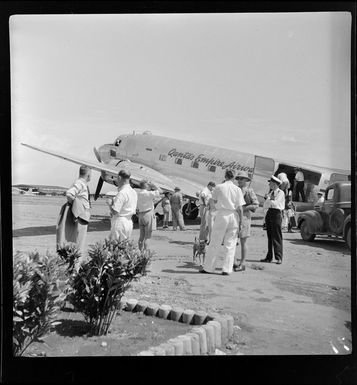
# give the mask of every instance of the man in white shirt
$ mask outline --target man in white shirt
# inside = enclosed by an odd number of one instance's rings
[[[140,250],[144,249],[148,249],[148,244],[151,237],[153,227],[154,213],[154,200],[160,197],[160,192],[158,188],[153,184],[143,180],[140,184],[140,189],[136,190],[137,192],[137,204],[138,218],[140,233],[138,244]],[[151,187],[153,190],[149,191]]]
[[[87,229],[90,217],[90,207],[88,183],[91,178],[91,169],[83,164],[79,171],[79,177],[66,192],[66,197],[68,202],[71,206],[72,213],[75,219],[73,233],[73,242],[76,243],[81,253],[81,257],[79,262],[83,261],[85,252],[85,244]],[[68,238],[67,241],[71,241]]]
[[[305,202],[305,194],[304,190],[305,184],[304,179],[304,175],[301,168],[296,168],[295,183],[296,184],[295,191],[295,201],[299,201],[299,195],[301,195],[302,201],[303,202]]]
[[[212,197],[212,191],[215,187],[215,183],[211,181],[210,181],[206,187],[200,192],[199,197],[199,202],[200,204],[199,209],[200,219],[201,217],[200,230],[199,239],[207,241],[208,234],[207,211],[209,199]]]
[[[243,212],[242,207],[245,203],[241,189],[233,183],[234,174],[231,170],[227,170],[225,174],[225,182],[216,186],[212,193],[212,198],[215,204],[217,211],[216,217],[213,225],[211,239],[207,251],[203,269],[199,272],[204,273],[214,273],[217,259],[223,253],[222,275],[229,275],[233,270],[233,265],[236,246],[238,233],[241,229]],[[223,240],[223,249],[222,247]]]
[[[280,172],[277,176],[281,181],[282,182],[279,188],[284,192],[287,197],[288,194],[288,190],[290,187],[290,183],[286,173],[284,172]]]
[[[268,209],[265,217],[268,239],[268,252],[265,258],[260,261],[263,262],[271,262],[273,258],[273,249],[274,251],[274,256],[277,261],[277,264],[281,264],[283,256],[283,246],[282,231],[281,227],[282,223],[282,212],[285,208],[285,195],[283,191],[278,188],[282,183],[280,179],[272,175],[269,181],[269,187],[272,191],[264,197],[266,200],[264,205]]]
[[[117,240],[122,241],[131,237],[133,228],[132,215],[136,213],[137,199],[137,192],[129,185],[131,173],[122,169],[118,174],[118,178],[117,182],[118,186],[118,194],[113,198],[108,198],[107,203],[111,212],[111,229],[109,237],[110,240]]]

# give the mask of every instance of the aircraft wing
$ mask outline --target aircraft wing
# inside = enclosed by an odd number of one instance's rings
[[[102,163],[95,161],[89,161],[74,157],[55,151],[42,148],[35,146],[22,143],[25,146],[37,151],[39,151],[79,165],[85,165],[94,170],[105,174],[116,175],[120,169],[124,169],[130,171],[132,180],[137,183],[144,179],[152,182],[163,190],[172,192],[175,186],[179,186],[183,195],[196,199],[197,199],[196,192],[200,191],[203,186],[191,182],[184,178],[166,176],[159,172],[149,167],[126,160],[119,161],[121,163],[111,164]]]
[[[200,184],[190,181],[185,178],[174,176],[169,176],[171,175],[167,176],[172,180],[175,186],[180,187],[181,191],[181,193],[185,196],[190,197],[188,198],[198,199],[196,193],[200,192],[204,187],[202,184]]]

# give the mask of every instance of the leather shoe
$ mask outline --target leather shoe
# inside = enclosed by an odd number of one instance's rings
[[[245,265],[238,265],[240,266],[233,267],[233,270],[236,272],[245,271]]]
[[[264,262],[269,263],[272,261],[266,258],[265,259],[261,259],[260,262]]]
[[[202,269],[198,272],[200,273],[209,274],[209,272],[208,272],[203,269]]]
[[[282,260],[277,260],[276,264],[282,264]]]
[[[230,274],[226,272],[222,272],[222,275],[227,276]]]

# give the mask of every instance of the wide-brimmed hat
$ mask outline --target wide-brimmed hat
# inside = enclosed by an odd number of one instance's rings
[[[174,190],[175,191],[179,191],[182,190],[178,187],[175,187]]]
[[[271,181],[279,185],[283,182],[278,178],[273,175],[272,175],[270,179],[267,181],[269,182]]]
[[[244,178],[248,180],[249,181],[251,181],[251,179],[247,172],[245,171],[239,171],[236,176],[235,179],[242,178]]]

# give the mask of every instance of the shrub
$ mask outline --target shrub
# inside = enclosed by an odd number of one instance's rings
[[[69,242],[57,248],[57,253],[62,260],[67,264],[67,275],[69,275],[70,276],[73,272],[78,263],[78,260],[81,256],[80,250],[76,244],[74,243]]]
[[[56,325],[56,313],[65,297],[62,292],[63,288],[64,266],[58,258],[49,255],[41,256],[36,252],[27,255],[22,253],[17,253],[14,255],[13,284],[13,354],[18,356],[22,355],[30,344],[35,341],[40,341],[40,337],[47,333],[51,327]]]
[[[90,323],[93,335],[102,335],[107,333],[118,308],[120,300],[129,286],[131,281],[146,273],[146,269],[152,255],[151,251],[141,251],[133,245],[133,241],[122,241],[122,242],[106,240],[92,245],[88,251],[89,256],[89,260],[81,265],[78,272],[71,281],[73,291],[72,298],[72,303],[77,311],[80,311],[84,316],[86,321]]]

